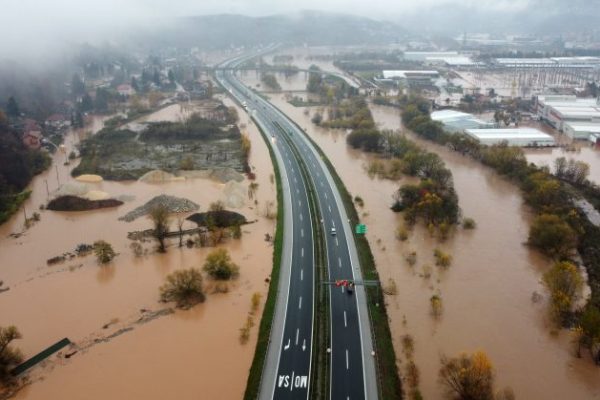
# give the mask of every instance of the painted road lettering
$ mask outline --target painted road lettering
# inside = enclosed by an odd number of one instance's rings
[[[307,388],[308,382],[308,376],[295,375],[295,377],[293,373],[292,376],[288,375],[279,375],[278,380],[278,388],[288,388],[292,389],[301,388]]]

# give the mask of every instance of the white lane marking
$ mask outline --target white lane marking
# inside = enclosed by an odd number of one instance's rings
[[[342,264],[340,256],[338,259],[338,265],[340,269],[342,265]]]
[[[333,211],[331,209],[331,207],[332,206],[328,205],[329,212]]]
[[[302,201],[298,200],[298,205],[301,206],[301,202]]]
[[[297,183],[297,180],[295,176],[294,178],[294,182]]]
[[[303,216],[301,212],[299,215],[300,220],[302,221],[303,220]]]
[[[341,286],[341,290],[343,294],[345,291],[345,287],[343,286]]]
[[[296,332],[295,345],[298,345],[299,333],[299,328],[297,328]]]
[[[299,189],[296,189],[297,194],[299,194]]]
[[[324,194],[325,199],[328,199],[327,193]]]
[[[304,231],[302,227],[301,230],[301,237],[304,237]]]
[[[304,248],[301,248],[301,257],[304,257]]]
[[[347,327],[347,315],[345,310],[344,313],[344,326]]]
[[[303,269],[301,269],[300,274],[300,280],[303,281]]]
[[[332,226],[335,227],[335,222],[336,221],[332,220]]]
[[[324,185],[322,181],[320,183],[321,187],[324,187]]]
[[[299,309],[301,309],[302,305],[302,296],[300,296],[299,299]]]
[[[349,358],[348,351],[346,348],[346,368],[348,371],[349,367]]]
[[[336,238],[336,246],[339,246],[339,243],[337,237]]]
[[[288,349],[289,349],[290,345],[291,339],[288,339],[288,343],[284,346],[284,351]]]

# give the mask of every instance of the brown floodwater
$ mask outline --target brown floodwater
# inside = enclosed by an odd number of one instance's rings
[[[587,359],[578,359],[573,356],[572,336],[566,330],[551,335],[553,327],[546,317],[547,294],[541,282],[542,273],[549,267],[549,261],[524,245],[532,216],[517,188],[491,170],[435,144],[410,136],[424,147],[439,154],[452,171],[463,214],[476,220],[477,228],[472,231],[457,230],[445,243],[433,238],[421,227],[415,228],[406,242],[399,242],[393,233],[402,220],[402,216],[391,212],[392,195],[402,182],[370,178],[365,170],[365,165],[376,157],[347,148],[344,131],[324,129],[314,126],[302,108],[293,107],[280,94],[270,99],[302,126],[327,154],[352,195],[361,195],[366,205],[359,211],[368,228],[367,236],[374,254],[382,283],[395,282],[399,294],[387,297],[389,317],[396,353],[401,359],[401,337],[408,333],[415,338],[415,361],[421,372],[420,387],[425,399],[443,398],[443,392],[437,380],[440,355],[452,356],[481,349],[488,353],[496,369],[498,387],[511,386],[519,399],[587,399],[600,398],[600,370]],[[400,129],[399,111],[391,108],[372,106],[375,121],[383,128]],[[452,265],[446,272],[435,267],[433,251],[436,247],[452,254]],[[429,298],[438,293],[443,301],[443,315],[437,320],[431,316]],[[411,251],[417,251],[417,264],[410,268],[404,256]],[[423,277],[424,264],[432,267],[432,276],[428,279]],[[542,293],[544,300],[536,303],[532,302],[533,292]]]
[[[526,149],[525,154],[528,161],[540,166],[548,166],[552,171],[554,168],[554,161],[560,157],[564,157],[568,160],[573,159],[577,161],[582,161],[588,164],[590,168],[589,172],[588,179],[596,184],[600,184],[600,148],[591,146],[588,141],[573,141],[574,149],[568,150],[562,147],[558,147],[549,149]]]
[[[75,213],[40,211],[42,219],[17,239],[7,236],[23,229],[23,213],[18,213],[0,228],[0,278],[10,290],[0,294],[0,325],[17,325],[24,338],[16,342],[27,358],[66,336],[83,350],[68,360],[54,356],[31,372],[32,383],[17,394],[18,399],[86,399],[131,398],[161,399],[175,397],[184,399],[201,398],[238,399],[242,397],[256,342],[256,326],[251,331],[250,341],[243,345],[239,342],[239,330],[244,324],[250,308],[252,293],[261,293],[263,304],[272,263],[272,246],[264,240],[266,233],[273,234],[275,223],[261,216],[258,210],[267,201],[275,201],[275,189],[268,178],[273,172],[266,146],[253,125],[246,129],[252,141],[250,163],[257,176],[259,205],[249,203],[237,211],[257,222],[244,226],[242,240],[226,240],[223,245],[240,268],[240,277],[230,284],[228,293],[212,293],[213,284],[206,279],[208,293],[206,302],[187,311],[179,311],[142,324],[136,322],[142,315],[141,309],[156,311],[168,307],[158,302],[158,289],[168,274],[180,268],[201,267],[211,248],[177,248],[177,238],[171,241],[168,252],[163,255],[154,253],[154,243],[143,244],[150,254],[137,259],[130,250],[126,232],[151,228],[149,219],[142,217],[130,223],[118,221],[118,217],[162,193],[189,199],[199,204],[202,212],[212,202],[223,198],[223,184],[201,179],[159,184],[136,182],[104,182],[88,185],[91,189],[106,191],[112,196],[128,195],[134,198],[117,208]],[[46,185],[53,192],[59,183],[72,182],[69,172],[74,165],[63,166],[64,154],[57,154],[54,167],[32,180],[32,197],[24,204],[28,216],[47,200]],[[77,258],[52,266],[46,266],[46,259],[73,250],[78,243],[90,243],[100,239],[108,240],[119,254],[109,266],[98,266],[93,256]],[[67,154],[75,142],[78,132],[73,132],[66,140]],[[124,334],[108,337],[124,329]],[[254,323],[259,323],[260,309]]]

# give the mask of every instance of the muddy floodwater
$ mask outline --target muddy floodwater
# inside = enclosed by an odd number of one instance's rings
[[[17,399],[199,399],[240,399],[243,394],[256,343],[256,332],[262,310],[272,265],[272,245],[265,241],[265,234],[274,234],[274,222],[263,217],[261,211],[267,201],[275,201],[275,187],[269,180],[273,171],[266,146],[255,127],[251,125],[244,128],[252,140],[250,164],[256,174],[259,187],[253,201],[234,211],[242,213],[253,223],[243,226],[241,240],[227,239],[222,245],[240,267],[240,277],[229,284],[227,293],[214,293],[214,283],[205,278],[206,302],[186,311],[164,312],[170,305],[160,303],[158,289],[168,274],[180,268],[201,268],[206,256],[213,248],[178,248],[176,239],[171,239],[167,254],[155,254],[153,241],[142,244],[149,254],[136,258],[129,246],[127,232],[151,228],[151,221],[143,216],[130,224],[117,219],[157,195],[164,194],[190,199],[200,205],[200,211],[206,211],[210,203],[222,199],[224,184],[202,179],[156,184],[137,182],[112,182],[88,183],[89,189],[105,191],[114,197],[125,195],[130,200],[118,208],[76,213],[39,211],[39,206],[47,201],[46,182],[51,193],[61,183],[74,181],[69,174],[74,165],[64,166],[65,154],[59,153],[54,157],[55,163],[48,171],[35,178],[31,184],[32,196],[24,205],[29,216],[37,209],[42,219],[18,238],[9,237],[9,233],[22,232],[24,219],[22,211],[0,227],[0,278],[10,290],[0,294],[0,325],[16,325],[24,337],[14,343],[29,357],[65,337],[75,343],[78,352],[68,359],[63,356],[73,350],[67,348],[30,371],[31,382],[16,395]],[[75,249],[79,243],[91,243],[100,239],[110,242],[119,255],[108,266],[98,266],[93,256],[77,257],[49,267],[46,263],[47,259]],[[257,292],[261,294],[261,303],[247,344],[240,344],[239,336],[251,306],[251,296]],[[179,119],[179,107],[173,106],[146,120]],[[70,132],[66,140],[67,154],[78,140],[80,132]],[[90,130],[98,130],[103,124],[97,120]],[[241,119],[247,118],[240,108]],[[246,178],[241,185],[248,186]]]
[[[548,166],[552,171],[554,168],[554,163],[557,158],[564,157],[568,160],[573,159],[577,161],[582,161],[588,164],[590,168],[588,179],[593,182],[600,185],[600,148],[591,146],[587,141],[574,142],[574,149],[557,148],[547,149],[526,149],[525,153],[528,161],[540,166]]]
[[[420,145],[440,155],[451,170],[464,216],[474,218],[478,227],[472,231],[457,230],[445,243],[432,238],[426,230],[417,225],[406,242],[397,241],[393,232],[402,221],[402,216],[391,211],[392,195],[402,182],[369,178],[364,166],[376,156],[352,150],[346,144],[344,131],[318,128],[309,121],[316,107],[307,115],[304,108],[297,108],[286,102],[283,95],[273,95],[271,100],[298,123],[323,148],[352,195],[363,197],[365,205],[359,212],[368,229],[367,236],[372,249],[383,286],[395,281],[398,295],[386,296],[391,328],[399,365],[402,371],[401,338],[408,333],[415,338],[415,361],[421,373],[420,388],[425,399],[438,399],[444,396],[437,379],[441,354],[454,356],[464,351],[484,350],[490,356],[496,371],[497,388],[512,386],[518,399],[600,399],[600,369],[593,366],[590,360],[574,358],[570,332],[564,331],[551,333],[553,327],[546,317],[547,293],[541,282],[542,275],[550,265],[549,261],[525,246],[532,214],[523,202],[521,194],[515,186],[491,170],[435,144],[410,136]],[[372,106],[375,121],[384,129],[400,129],[399,111],[391,108]],[[447,271],[436,268],[432,251],[438,247],[453,256],[453,262]],[[439,294],[443,302],[443,315],[437,320],[430,314],[430,296]],[[405,260],[406,253],[417,252],[417,264],[411,268]],[[425,264],[431,267],[431,277],[426,279],[423,272]],[[532,302],[532,295],[536,292],[542,295],[542,301]]]

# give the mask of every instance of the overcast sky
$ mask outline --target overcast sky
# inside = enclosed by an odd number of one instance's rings
[[[402,14],[424,8],[452,4],[460,4],[475,8],[510,10],[522,9],[535,0],[306,0],[296,0],[0,0],[0,23],[3,33],[0,42],[0,56],[15,53],[50,51],[56,44],[71,41],[96,40],[100,37],[108,37],[104,33],[119,32],[123,29],[139,26],[153,26],[160,19],[171,17],[223,13],[233,13],[257,16],[291,12],[306,9],[340,12],[400,22]]]

